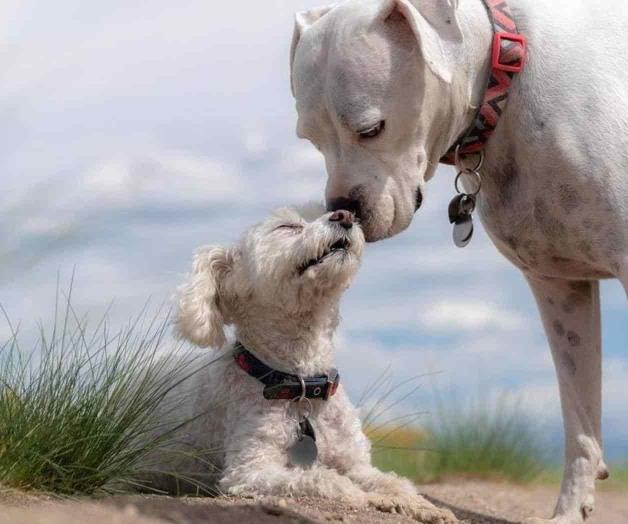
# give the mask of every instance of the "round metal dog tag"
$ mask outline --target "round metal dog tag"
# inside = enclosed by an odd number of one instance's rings
[[[300,439],[297,439],[293,445],[288,450],[288,455],[291,465],[298,466],[305,468],[310,468],[316,462],[318,454],[317,446],[315,440],[311,437],[307,435],[302,435]]]
[[[453,232],[453,239],[456,246],[460,248],[463,248],[467,246],[471,240],[474,230],[473,222],[471,217],[472,216],[468,215],[463,217],[456,221]]]

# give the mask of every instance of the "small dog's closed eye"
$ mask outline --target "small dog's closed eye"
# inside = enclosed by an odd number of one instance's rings
[[[341,499],[359,506],[371,505],[385,510],[398,509],[424,522],[457,522],[449,511],[437,509],[418,494],[412,483],[393,474],[381,472],[371,465],[369,441],[362,431],[358,414],[346,395],[335,367],[332,339],[338,320],[338,305],[342,292],[348,287],[359,266],[364,244],[363,233],[348,210],[325,213],[321,206],[280,209],[247,232],[236,247],[206,247],[196,254],[192,273],[180,290],[176,324],[176,333],[198,345],[223,351],[224,356],[180,386],[188,413],[183,414],[195,419],[180,432],[184,449],[215,450],[204,460],[189,460],[190,453],[182,453],[180,459],[168,461],[165,470],[192,478],[207,478],[208,462],[219,471],[218,486],[223,493],[242,496],[308,496]],[[234,327],[235,341],[226,343],[225,326]]]

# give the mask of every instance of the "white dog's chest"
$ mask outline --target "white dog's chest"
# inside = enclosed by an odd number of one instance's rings
[[[569,180],[548,180],[543,176],[544,183],[534,184],[523,178],[521,173],[508,173],[515,180],[505,180],[503,169],[490,181],[491,173],[485,175],[485,191],[480,199],[479,210],[485,228],[500,252],[524,272],[542,276],[581,279],[609,278],[615,268],[624,238],[616,224],[608,223],[612,214],[597,196]]]

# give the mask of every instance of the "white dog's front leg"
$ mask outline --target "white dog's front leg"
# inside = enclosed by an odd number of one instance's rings
[[[599,285],[597,281],[573,281],[537,278],[527,275],[536,299],[551,348],[559,382],[565,432],[565,470],[559,498],[553,520],[530,519],[527,523],[582,524],[594,509],[595,480],[605,478],[609,475],[602,457],[601,430],[601,346]]]
[[[628,256],[624,256],[623,263],[619,266],[618,271],[618,278],[622,284],[626,293],[628,299]]]

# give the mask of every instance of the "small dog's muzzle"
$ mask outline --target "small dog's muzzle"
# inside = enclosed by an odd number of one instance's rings
[[[334,212],[329,216],[329,221],[337,223],[342,227],[347,230],[351,229],[355,222],[355,218],[353,213],[346,210],[342,209]]]

